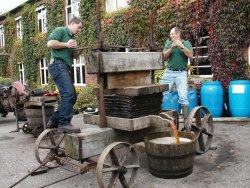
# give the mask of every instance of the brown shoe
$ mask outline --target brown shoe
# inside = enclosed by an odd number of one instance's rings
[[[80,128],[78,128],[71,126],[66,126],[64,127],[59,127],[58,130],[59,133],[81,133],[81,132]]]

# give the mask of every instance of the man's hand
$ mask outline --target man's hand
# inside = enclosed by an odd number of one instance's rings
[[[76,48],[77,47],[77,43],[76,40],[71,39],[66,43],[68,48]]]
[[[182,40],[175,40],[177,41],[173,41],[172,47],[175,47],[183,49],[184,47],[184,46],[181,41]]]
[[[178,47],[177,42],[178,41],[173,41],[172,45],[170,46],[173,48],[174,48]]]

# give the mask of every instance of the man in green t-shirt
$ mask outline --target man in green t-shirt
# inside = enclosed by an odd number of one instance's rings
[[[73,107],[75,103],[77,98],[76,93],[71,76],[71,67],[73,63],[73,56],[75,59],[75,52],[72,50],[77,47],[77,43],[74,39],[74,35],[78,33],[82,27],[82,22],[79,18],[75,17],[70,20],[68,27],[58,27],[54,29],[51,33],[48,38],[47,46],[51,49],[51,58],[53,59],[53,63],[49,65],[48,69],[59,91],[61,97],[60,104],[58,110],[54,112],[49,121],[47,125],[48,128],[58,128],[58,132],[69,133],[79,133],[80,129],[72,126],[70,122],[73,116],[73,111],[74,113]]]
[[[166,70],[165,70],[162,78],[161,83],[168,84],[169,84],[169,88],[172,89],[173,84],[175,83],[178,93],[179,97],[179,101],[177,101],[181,104],[184,118],[186,119],[188,115],[189,112],[188,107],[189,104],[187,96],[187,70],[188,58],[191,58],[193,55],[193,49],[191,44],[189,41],[181,39],[181,33],[179,29],[180,28],[175,27],[171,29],[170,34],[170,39],[172,40],[167,40],[164,47],[163,52],[163,56],[164,60],[167,60],[167,66]],[[163,92],[163,96],[164,95],[168,94],[168,90],[167,92]]]

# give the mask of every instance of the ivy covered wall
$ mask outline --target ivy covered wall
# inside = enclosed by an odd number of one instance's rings
[[[249,32],[250,28],[249,17],[250,4],[248,0],[241,0],[237,1],[231,0],[187,0],[183,1],[169,0],[160,0],[156,1],[142,0],[132,0],[129,8],[112,13],[106,14],[102,10],[102,26],[105,43],[119,45],[130,45],[133,47],[149,47],[152,33],[154,37],[153,39],[158,46],[162,47],[164,42],[169,36],[170,29],[175,26],[179,26],[183,32],[183,38],[189,39],[195,46],[198,44],[199,36],[206,32],[210,36],[208,47],[209,51],[208,53],[209,59],[212,65],[213,79],[222,81],[225,89],[231,80],[236,79],[247,79],[247,62],[243,58],[242,49],[247,45],[245,41],[249,40]],[[84,42],[81,44],[87,46],[92,43],[95,36],[95,28],[93,25],[95,16],[95,0],[81,0],[81,16],[87,28],[84,33]]]
[[[167,37],[168,39],[170,29],[175,26],[179,26],[183,32],[183,38],[189,39],[194,45],[198,44],[199,36],[205,32],[209,35],[208,51],[209,59],[212,65],[213,76],[215,80],[221,80],[226,88],[231,79],[246,79],[247,62],[243,59],[242,50],[247,45],[246,41],[249,41],[249,29],[250,31],[249,15],[250,5],[249,0],[240,0],[236,1],[232,0],[185,0],[181,1],[173,0],[159,0],[155,1],[149,0],[132,0],[129,7],[113,13],[105,13],[105,0],[101,0],[102,27],[104,42],[108,44],[117,45],[129,45],[132,47],[149,47],[152,40],[157,46],[162,47]],[[30,67],[25,71],[29,83],[39,84],[38,72],[33,70],[38,70],[37,60],[45,56],[49,60],[49,52],[46,46],[47,33],[43,34],[36,31],[36,14],[34,8],[36,4],[31,5],[27,4],[22,11],[24,30],[24,37],[21,43],[13,37],[15,32],[14,17],[8,16],[5,21],[8,28],[6,28],[7,36],[9,41],[5,48],[5,52],[10,52],[9,49],[15,49],[11,51],[12,69],[15,75],[17,68],[16,63],[21,61]],[[80,0],[80,16],[84,23],[84,27],[76,38],[80,47],[91,46],[96,43],[96,19],[95,0]],[[65,16],[64,11],[65,1],[57,0],[48,0],[45,5],[47,12],[48,33],[56,27],[63,25]],[[1,64],[8,61],[0,55]]]
[[[38,60],[45,57],[48,62],[50,55],[49,51],[46,46],[47,36],[55,27],[64,25],[64,2],[60,0],[50,0],[46,2],[45,6],[47,10],[47,28],[48,32],[44,33],[38,32],[37,23],[37,16],[35,8],[41,4],[41,1],[34,2],[32,3],[28,3],[22,8],[18,11],[7,15],[4,21],[4,26],[6,42],[5,48],[1,49],[1,53],[7,53],[11,56],[0,56],[0,62],[2,71],[0,71],[0,76],[4,77],[8,77],[11,75],[13,81],[18,80],[19,76],[18,64],[23,63],[25,67],[25,75],[27,83],[30,87],[36,87],[40,84],[39,67]],[[17,16],[22,16],[22,30],[23,36],[22,40],[16,37],[16,26],[15,17]]]

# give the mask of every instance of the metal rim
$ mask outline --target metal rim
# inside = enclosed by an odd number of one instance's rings
[[[114,187],[115,184],[118,178],[123,187],[131,187],[134,185],[136,177],[137,177],[137,172],[140,166],[139,165],[139,158],[137,153],[133,146],[131,144],[124,142],[114,142],[105,148],[98,159],[96,171],[97,175],[97,179],[98,183],[101,188],[110,187]],[[102,175],[110,173],[111,173],[107,185],[105,185],[104,176]],[[127,175],[130,176],[126,178],[125,175],[129,170],[132,173]],[[109,157],[111,164],[109,164],[105,163]],[[129,157],[130,157],[129,161],[125,160]],[[123,150],[120,153],[119,150]],[[127,162],[129,162],[130,163],[128,165]]]
[[[64,155],[64,150],[65,152],[64,146],[64,142],[63,142],[65,135],[66,134],[62,134],[58,133],[57,129],[46,129],[39,135],[35,143],[35,147],[34,150],[36,160],[41,164],[45,162],[44,161],[48,160],[48,161],[45,165],[46,167],[53,168],[57,167],[61,165],[61,163],[59,159],[54,157],[55,156]]]
[[[211,114],[207,108],[203,106],[197,106],[199,107],[195,107],[189,114],[187,121],[184,125],[185,126],[185,130],[194,132],[195,136],[196,135],[197,142],[196,152],[199,154],[205,153],[209,149],[211,145],[214,132],[213,121],[212,115]]]

